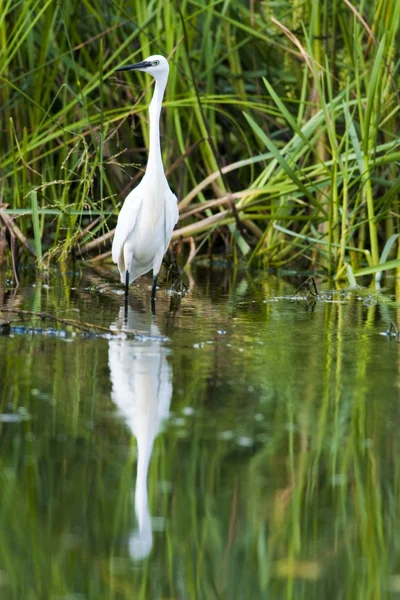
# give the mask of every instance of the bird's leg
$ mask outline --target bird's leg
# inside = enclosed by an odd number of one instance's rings
[[[152,289],[151,294],[151,305],[153,316],[155,313],[155,299],[156,293],[157,279],[157,275],[156,275],[154,276],[153,277]]]
[[[129,281],[129,272],[127,269],[125,276],[125,287],[124,302],[124,306],[125,318],[127,318],[128,310],[128,301]]]
[[[155,300],[156,291],[157,283],[157,275],[156,275],[154,276],[153,277],[152,287],[151,296],[152,300]]]
[[[156,290],[157,284],[157,275],[153,276],[152,288],[151,297],[155,299]]]

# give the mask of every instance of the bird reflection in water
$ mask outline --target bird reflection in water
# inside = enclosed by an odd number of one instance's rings
[[[138,456],[135,495],[135,510],[137,522],[137,528],[130,537],[129,544],[130,556],[135,559],[142,559],[147,557],[152,547],[152,534],[151,519],[148,506],[147,477],[154,441],[168,415],[172,394],[172,370],[167,358],[168,352],[156,323],[148,314],[143,314],[129,307],[127,318],[122,307],[117,322],[110,327],[115,330],[139,332],[144,338],[138,340],[112,339],[109,343],[109,364],[112,387],[112,399],[137,441],[137,450]]]

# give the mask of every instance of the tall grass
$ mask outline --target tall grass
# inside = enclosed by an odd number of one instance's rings
[[[153,88],[146,74],[114,75],[115,67],[157,52],[170,56],[171,68],[162,127],[164,161],[170,182],[180,198],[180,220],[173,239],[193,239],[200,252],[208,245],[215,252],[227,247],[232,256],[251,265],[281,266],[288,263],[320,266],[337,276],[400,266],[398,239],[390,238],[399,232],[399,57],[395,48],[400,19],[400,4],[389,0],[356,1],[269,0],[259,5],[230,1],[211,3],[199,1],[151,3],[94,2],[90,4],[29,1],[3,4],[0,19],[1,154],[0,158],[1,200],[23,234],[33,239],[37,257],[43,262],[61,254],[66,259],[72,251],[107,253],[120,202],[145,168],[148,143],[148,108]],[[387,240],[392,239],[389,256],[381,260]]]

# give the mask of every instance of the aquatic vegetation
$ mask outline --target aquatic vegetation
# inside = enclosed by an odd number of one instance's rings
[[[398,56],[395,37],[400,23],[400,4],[387,0],[349,2],[282,0],[278,3],[267,0],[259,5],[231,1],[212,3],[203,1],[148,3],[138,0],[128,5],[97,0],[89,4],[27,1],[23,3],[5,3],[0,20],[2,47],[0,58],[0,125],[2,132],[0,166],[2,232],[8,231],[15,260],[20,248],[44,265],[56,257],[101,260],[108,257],[120,201],[142,174],[149,141],[147,109],[153,91],[146,75],[127,81],[113,74],[116,66],[142,59],[153,52],[170,56],[171,71],[162,126],[162,147],[169,180],[179,199],[180,217],[173,239],[187,247],[190,261],[204,251],[227,253],[234,261],[256,266],[311,265],[342,279],[399,267],[399,127]]]

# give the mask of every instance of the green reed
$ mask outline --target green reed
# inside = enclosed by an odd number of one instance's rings
[[[38,240],[29,194],[35,190],[41,218],[41,242],[43,257],[67,256],[74,250],[108,252],[111,236],[104,235],[115,226],[119,204],[145,168],[148,142],[148,107],[152,92],[151,79],[144,74],[114,75],[115,67],[156,52],[170,56],[171,72],[165,99],[162,130],[164,160],[171,186],[179,195],[181,216],[173,239],[193,237],[197,247],[223,239],[236,259],[251,264],[278,266],[289,263],[317,263],[339,278],[345,277],[349,267],[356,276],[361,269],[377,269],[386,241],[398,231],[398,197],[399,127],[397,31],[400,23],[400,6],[390,0],[376,0],[366,3],[283,0],[279,4],[268,1],[257,7],[240,2],[208,3],[203,0],[149,4],[138,0],[130,5],[95,0],[91,6],[30,0],[24,3],[5,2],[0,19],[0,87],[1,91],[0,126],[3,132],[0,161],[2,201],[15,211],[16,222],[26,236]],[[400,249],[396,240],[389,257],[396,261]],[[90,226],[98,210],[102,223]],[[49,218],[48,210],[60,211]]]

